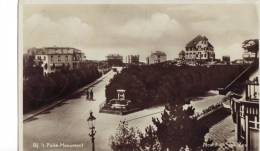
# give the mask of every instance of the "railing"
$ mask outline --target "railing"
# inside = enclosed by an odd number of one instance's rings
[[[232,99],[230,100],[232,116],[234,123],[236,123],[236,127],[237,131],[236,130],[237,136],[237,141],[242,143],[245,144],[246,148],[247,151],[251,150],[250,149],[250,147],[251,139],[250,141],[251,136],[250,132],[251,130],[255,131],[259,131],[259,101],[254,101],[236,100]]]
[[[240,101],[238,101],[231,99],[232,112],[235,112],[233,113],[237,112],[238,108],[239,110],[239,111],[244,117],[244,115],[253,116],[258,116],[259,114],[259,102],[245,101],[238,100]]]
[[[224,107],[223,106],[222,102],[212,105],[205,109],[200,113],[195,115],[194,117],[196,117],[198,121],[199,120],[200,120],[210,115],[220,109]]]
[[[251,68],[253,67],[251,66],[249,66],[242,72],[234,79],[223,89],[227,90],[232,84],[233,86],[233,82],[234,83],[241,77]]]
[[[233,84],[234,85],[240,78],[244,78],[245,76],[245,75],[253,73],[256,69],[257,71],[259,64],[258,66],[258,62],[254,62],[251,64],[237,76],[236,77],[236,78],[231,81],[228,85],[223,88],[219,88],[219,93],[221,94],[225,94],[229,91]]]

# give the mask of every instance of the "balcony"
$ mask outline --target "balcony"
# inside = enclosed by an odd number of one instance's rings
[[[252,81],[248,80],[246,82],[245,96],[242,98],[238,99],[234,98],[230,98],[231,111],[233,120],[236,125],[236,133],[237,141],[243,144],[244,144],[244,150],[247,151],[258,151],[259,145],[258,146],[259,126],[259,87],[258,78],[254,78]]]

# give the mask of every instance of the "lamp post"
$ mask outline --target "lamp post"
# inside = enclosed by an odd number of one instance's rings
[[[93,115],[93,113],[94,112],[90,111],[90,115],[87,120],[89,127],[90,131],[91,130],[89,134],[90,138],[91,136],[92,147],[92,151],[95,151],[95,146],[94,142],[95,138],[94,137],[96,133],[95,127],[95,123],[94,123],[96,119]]]

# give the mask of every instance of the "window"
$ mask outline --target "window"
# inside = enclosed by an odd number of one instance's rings
[[[53,56],[51,56],[51,61],[53,61]]]
[[[65,59],[66,57],[66,61],[68,61],[68,56],[66,54]]]
[[[46,56],[45,55],[43,60],[46,60]]]
[[[61,61],[60,56],[59,54],[58,56],[58,62],[60,62]]]

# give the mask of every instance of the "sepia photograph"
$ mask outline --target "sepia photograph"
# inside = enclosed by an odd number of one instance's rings
[[[160,0],[152,1],[146,0],[123,3],[117,0],[106,1],[70,0],[53,1],[47,0],[20,0],[19,5],[19,70],[19,150],[24,151],[259,151],[259,83],[258,79],[259,69],[259,1],[207,1],[172,1]]]

